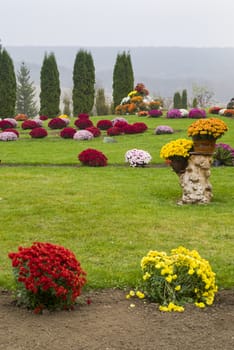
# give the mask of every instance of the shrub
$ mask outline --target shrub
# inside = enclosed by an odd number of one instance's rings
[[[0,121],[0,129],[5,130],[5,129],[14,128],[14,127],[13,123],[8,120],[4,119]]]
[[[189,112],[188,117],[191,118],[206,118],[206,111],[198,108],[192,108]]]
[[[4,132],[12,132],[16,134],[19,139],[19,132],[15,129],[8,128],[10,129],[5,129]]]
[[[60,132],[60,136],[63,138],[73,138],[74,134],[76,133],[76,129],[71,127],[67,127],[65,128]]]
[[[86,130],[92,133],[94,137],[98,137],[102,134],[101,133],[100,129],[94,126],[92,126],[85,129]]]
[[[136,133],[136,129],[134,125],[129,124],[125,125],[122,129],[122,132],[126,134],[134,134]]]
[[[16,141],[18,139],[17,135],[13,132],[8,132],[4,131],[0,133],[0,141]]]
[[[160,109],[153,109],[149,111],[148,114],[151,118],[152,117],[156,118],[162,116],[163,113],[162,112]]]
[[[34,120],[27,120],[23,122],[21,126],[23,130],[24,129],[25,130],[37,128],[38,126],[37,122]]]
[[[222,143],[218,143],[220,144],[216,144],[215,153],[214,151],[213,158],[213,165],[218,166],[222,165],[229,166],[234,166],[234,147],[233,149],[230,145]]]
[[[16,297],[19,304],[27,306],[29,309],[33,309],[35,313],[40,313],[44,309],[52,310],[59,309],[71,309],[76,301],[76,298],[81,294],[81,290],[86,282],[86,273],[81,267],[73,252],[61,246],[48,243],[37,242],[28,248],[19,247],[17,253],[9,253],[9,257],[12,261],[13,271],[16,283]]]
[[[74,123],[78,129],[82,130],[93,126],[93,122],[89,119],[84,118],[80,118],[78,119],[77,119]]]
[[[123,129],[124,131],[124,127],[129,125],[127,121],[125,120],[117,120],[114,124],[113,126],[117,127],[122,131],[120,132],[124,132]]]
[[[42,115],[41,116],[40,114],[39,119],[43,121],[48,120],[48,116]]]
[[[135,149],[131,149],[133,150],[128,150],[125,155],[125,162],[128,162],[131,167],[143,167],[148,164],[151,160],[152,159],[151,155],[147,152],[143,150]]]
[[[193,303],[198,307],[203,308],[207,305],[212,305],[216,293],[218,288],[215,283],[215,274],[212,270],[209,262],[201,257],[197,251],[193,250],[191,251],[183,247],[179,247],[176,249],[172,249],[169,256],[165,252],[151,251],[141,260],[141,267],[143,275],[140,291],[135,292],[131,291],[127,297],[136,295],[140,298],[146,298],[154,302],[160,303],[160,311],[176,311],[180,312],[184,311],[184,303]]]
[[[107,130],[112,127],[112,122],[110,120],[106,120],[102,119],[104,120],[99,120],[97,124],[97,127],[101,130]]]
[[[64,119],[56,117],[56,118],[51,119],[48,124],[48,127],[51,129],[63,129],[67,125],[65,121],[64,120]]]
[[[11,123],[13,128],[16,128],[18,124],[17,121],[13,118],[6,118],[3,120],[10,122]]]
[[[114,126],[110,128],[107,130],[107,135],[110,136],[116,136],[121,134],[121,129],[117,127]]]
[[[180,110],[178,109],[172,109],[168,111],[166,117],[170,119],[173,119],[182,118],[182,114]]]
[[[37,128],[32,129],[30,133],[28,134],[33,138],[43,138],[47,136],[48,135],[47,130],[41,127],[37,127]]]
[[[90,140],[94,137],[92,133],[90,131],[86,130],[80,130],[78,131],[74,134],[73,139],[78,140]]]
[[[28,119],[28,116],[25,114],[17,114],[14,119],[17,121],[24,121]]]
[[[97,150],[89,148],[81,152],[78,156],[78,158],[82,164],[95,167],[104,166],[108,165],[107,164],[107,157],[101,152]]]
[[[148,128],[146,124],[142,122],[137,122],[133,124],[133,126],[135,129],[135,133],[141,133],[145,132]]]
[[[171,126],[163,125],[158,126],[155,130],[155,134],[157,135],[166,134],[173,134],[174,132],[173,128],[169,127]]]

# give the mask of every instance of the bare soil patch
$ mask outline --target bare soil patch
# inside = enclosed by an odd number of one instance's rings
[[[37,315],[26,309],[17,307],[12,301],[12,295],[5,291],[0,291],[0,350],[32,350],[36,349],[51,350],[154,350],[160,349],[168,350],[229,350],[234,349],[234,290],[224,290],[219,292],[212,307],[204,309],[199,309],[191,305],[186,306],[184,313],[163,313],[158,310],[158,305],[137,299],[125,299],[126,292],[116,289],[87,292],[82,296],[82,302],[76,306],[74,311],[45,312],[41,315]],[[86,300],[92,301],[89,305]]]

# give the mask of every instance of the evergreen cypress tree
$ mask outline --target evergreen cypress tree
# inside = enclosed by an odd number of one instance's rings
[[[73,89],[72,93],[73,109],[73,117],[81,113],[90,113],[92,110],[94,104],[95,92],[94,86],[95,82],[95,69],[92,56],[88,51],[80,50],[77,54],[75,59],[73,71]]]
[[[187,91],[185,88],[182,92],[181,103],[181,108],[186,109],[187,109],[187,103],[188,105],[187,100]]]
[[[181,103],[181,97],[179,92],[177,92],[174,94],[173,103],[173,107],[176,109],[180,109],[182,104]]]
[[[105,93],[103,88],[101,88],[97,90],[96,98],[96,102],[95,107],[96,105],[96,111],[98,116],[103,115],[108,115],[108,113],[109,109],[107,103],[106,105]]]
[[[40,85],[41,89],[40,96],[40,115],[45,115],[51,118],[56,117],[60,112],[59,106],[60,104],[60,96],[61,92],[60,87],[59,72],[57,66],[55,55],[51,52],[49,55],[45,54],[43,62],[41,69],[40,80]]]
[[[31,116],[36,116],[37,114],[37,110],[35,100],[35,88],[34,84],[30,79],[30,71],[27,67],[23,61],[18,72],[17,77],[17,93],[16,112],[19,113],[25,114],[30,117]]]
[[[0,47],[0,116],[5,118],[10,117],[14,117],[15,113],[16,97],[16,79],[13,62],[11,58],[6,50]]]
[[[133,90],[134,80],[134,75],[131,60],[130,54],[125,52],[121,53],[123,54],[118,54],[116,60],[113,73],[113,99],[114,107],[115,107],[120,104],[121,100],[126,96],[127,96],[129,92]]]

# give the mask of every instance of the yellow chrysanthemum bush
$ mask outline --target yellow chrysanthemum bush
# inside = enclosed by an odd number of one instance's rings
[[[196,138],[201,138],[201,137],[217,139],[221,137],[228,129],[228,128],[225,122],[218,118],[208,118],[206,119],[200,119],[191,124],[188,128],[188,136],[190,136]]]
[[[208,261],[201,257],[196,250],[190,250],[182,246],[171,250],[171,254],[167,256],[166,252],[150,251],[141,261],[141,267],[143,275],[138,292],[132,291],[127,295],[127,299],[136,295],[139,299],[145,298],[149,300],[160,304],[159,311],[174,311],[183,312],[185,303],[193,303],[198,307],[203,308],[213,303],[215,295],[218,289],[215,282],[215,275]]]
[[[181,157],[188,158],[190,155],[190,153],[189,153],[192,149],[193,145],[193,141],[185,139],[177,139],[166,144],[162,147],[160,153],[160,157],[166,159],[172,159],[176,157]]]

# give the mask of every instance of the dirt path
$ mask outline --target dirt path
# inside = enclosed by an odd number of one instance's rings
[[[198,309],[191,305],[187,306],[184,313],[163,313],[159,311],[157,305],[134,299],[128,301],[125,297],[126,293],[119,290],[102,290],[102,291],[86,293],[83,297],[83,303],[76,306],[75,310],[70,312],[58,312],[50,313],[46,312],[42,315],[36,315],[25,309],[14,306],[11,295],[3,290],[0,294],[0,350],[62,350],[162,350],[229,350],[234,349],[234,290],[219,291],[214,306],[204,309]],[[87,299],[91,299],[91,305],[86,304]],[[131,304],[136,305],[131,308]]]

